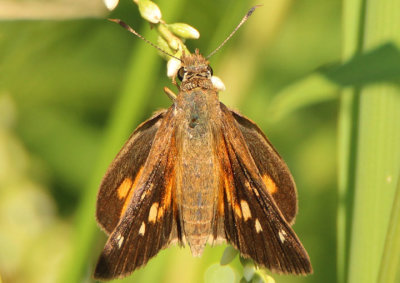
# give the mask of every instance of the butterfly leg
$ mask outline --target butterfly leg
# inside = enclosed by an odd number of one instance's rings
[[[167,87],[164,87],[164,91],[169,98],[174,102],[175,102],[177,96],[176,95],[172,90]]]

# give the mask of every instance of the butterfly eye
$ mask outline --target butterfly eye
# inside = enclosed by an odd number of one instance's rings
[[[213,75],[213,70],[208,64],[207,69],[212,77]]]
[[[184,75],[185,71],[184,67],[181,67],[178,71],[177,75],[180,82],[181,80],[182,82]]]

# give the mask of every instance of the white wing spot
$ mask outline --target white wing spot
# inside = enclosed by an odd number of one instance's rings
[[[250,209],[247,202],[245,200],[241,200],[241,205],[243,217],[246,222],[249,218],[251,218],[251,214]]]
[[[284,243],[285,239],[286,234],[287,235],[285,231],[284,230],[280,230],[279,233],[279,238],[282,243]]]
[[[260,233],[262,230],[263,232],[263,230],[259,221],[258,218],[255,220],[255,228],[257,233]]]
[[[143,221],[139,230],[139,234],[143,236],[145,232],[145,224]]]
[[[141,196],[140,201],[144,201],[143,200],[148,194],[148,192],[152,190],[154,185],[155,184],[151,183],[148,188],[146,192],[143,192]]]
[[[120,234],[117,236],[117,240],[116,238],[117,242],[118,248],[122,248],[121,247],[124,241],[124,237]]]
[[[151,222],[155,223],[157,216],[158,206],[159,206],[158,202],[156,202],[151,206],[148,218],[148,221]]]

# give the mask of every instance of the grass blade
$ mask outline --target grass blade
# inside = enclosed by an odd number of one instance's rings
[[[389,224],[389,220],[396,188],[396,180],[400,167],[400,88],[387,83],[374,85],[362,89],[360,95],[360,105],[359,126],[357,146],[357,158],[354,211],[351,239],[348,282],[376,282],[381,264]],[[361,36],[364,36],[362,50],[367,52],[376,46],[387,42],[400,43],[400,37],[400,19],[397,14],[400,9],[400,2],[396,0],[366,0],[365,26]]]
[[[397,178],[397,188],[395,197],[393,203],[392,212],[389,224],[389,227],[386,238],[384,251],[383,256],[381,263],[379,276],[378,283],[393,283],[398,282],[399,277],[400,273],[399,269],[400,261],[400,173]],[[395,280],[397,275],[397,281]]]
[[[338,203],[337,226],[337,274],[338,282],[345,283],[347,277],[349,257],[349,247],[353,206],[353,201],[355,177],[355,169],[357,132],[356,128],[358,123],[359,107],[359,88],[345,89],[341,94],[338,120]],[[343,61],[347,61],[354,56],[360,54],[363,42],[362,31],[364,27],[365,7],[365,0],[349,1],[344,1],[343,14]]]

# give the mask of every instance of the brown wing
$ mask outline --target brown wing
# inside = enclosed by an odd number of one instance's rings
[[[257,125],[245,117],[236,112],[231,110],[231,112],[246,142],[247,146],[260,173],[266,188],[274,199],[280,210],[288,223],[293,224],[297,211],[297,195],[295,183],[286,164],[278,153]]]
[[[101,227],[109,234],[113,231],[127,207],[133,194],[135,186],[140,178],[144,165],[147,159],[155,136],[165,115],[166,110],[162,110],[146,121],[141,124],[133,133],[117,155],[109,167],[101,183],[97,199],[97,205],[96,212],[97,220]]]
[[[176,208],[175,197],[175,191],[174,168],[176,152],[174,133],[173,111],[171,107],[168,112],[164,114],[164,118],[154,139],[151,149],[136,186],[132,188],[133,194],[125,211],[116,227],[110,235],[97,264],[94,277],[101,279],[108,279],[124,277],[139,267],[143,265],[161,249],[169,244],[174,236],[180,241],[182,238],[178,220],[179,216]]]
[[[219,147],[219,157],[224,178],[223,210],[222,208],[224,217],[225,237],[233,246],[239,250],[242,256],[253,259],[256,264],[266,267],[275,272],[281,273],[304,274],[311,273],[312,269],[310,261],[306,251],[286,220],[268,191],[251,156],[246,143],[230,111],[221,103],[223,130],[223,135]]]

